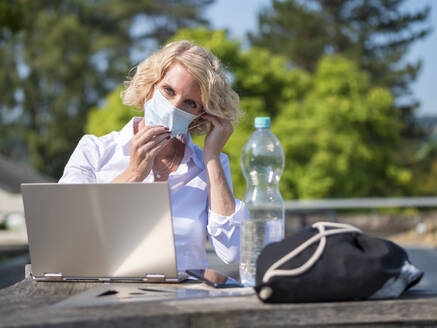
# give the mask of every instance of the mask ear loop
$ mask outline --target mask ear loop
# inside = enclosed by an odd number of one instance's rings
[[[199,124],[194,125],[189,128],[190,131],[198,127],[206,124],[208,122],[206,121],[200,121]]]
[[[196,124],[192,126],[189,127],[189,131],[193,130],[194,129],[207,123],[209,121],[203,120],[200,121]],[[197,117],[193,119],[193,122],[199,118],[201,118],[203,114],[207,113],[204,111],[203,111],[197,116],[195,116]]]

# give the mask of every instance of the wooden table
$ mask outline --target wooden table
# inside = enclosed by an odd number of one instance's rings
[[[411,289],[403,298],[395,300],[326,303],[268,305],[259,301],[256,296],[244,296],[181,300],[168,300],[156,302],[143,302],[98,306],[57,308],[51,305],[100,284],[97,283],[40,282],[28,278],[8,288],[0,290],[0,327],[38,327],[42,326],[79,327],[203,327],[211,328],[218,327],[274,327],[315,326],[332,327],[336,326],[385,327],[405,326],[412,327],[437,326],[437,293]],[[171,286],[188,287],[184,283]],[[158,284],[144,284],[146,288]]]

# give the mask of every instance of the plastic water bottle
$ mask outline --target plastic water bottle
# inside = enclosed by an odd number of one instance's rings
[[[281,240],[284,236],[284,210],[283,201],[278,186],[284,166],[284,154],[283,149],[278,139],[270,130],[270,117],[255,117],[255,130],[243,148],[241,156],[241,167],[247,184],[247,188],[244,200],[250,212],[249,216],[241,225],[240,276],[242,283],[247,286],[255,286],[256,264],[257,258],[264,246],[272,242]]]

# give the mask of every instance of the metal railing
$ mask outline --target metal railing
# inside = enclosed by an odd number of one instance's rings
[[[358,209],[394,208],[404,208],[408,207],[427,208],[437,207],[437,197],[395,197],[393,198],[358,198],[336,199],[322,199],[300,200],[290,200],[284,201],[284,207],[287,215],[298,215],[301,219],[302,225],[304,225],[306,221],[306,216],[312,214],[327,214],[332,221],[337,221],[337,210]]]

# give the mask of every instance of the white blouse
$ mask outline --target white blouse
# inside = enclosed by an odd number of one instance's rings
[[[168,181],[169,185],[174,229],[177,264],[178,270],[193,269],[203,269],[207,267],[207,260],[205,246],[207,231],[211,243],[217,255],[226,263],[234,262],[239,259],[240,237],[240,222],[248,216],[248,210],[243,201],[235,199],[235,212],[229,216],[224,216],[213,212],[209,207],[207,177],[203,157],[203,149],[193,143],[189,134],[186,141],[184,156],[177,170],[169,175]],[[64,173],[58,183],[106,183],[111,181],[127,168],[130,158],[130,141],[134,135],[134,122],[139,121],[141,117],[135,117],[120,131],[115,131],[101,137],[90,135],[83,136],[70,158],[65,168]],[[229,185],[232,191],[229,159],[223,152],[220,158]],[[143,182],[154,182],[154,175],[152,170]]]

